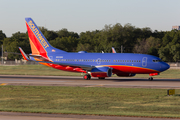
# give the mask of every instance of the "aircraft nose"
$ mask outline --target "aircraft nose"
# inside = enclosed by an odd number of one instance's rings
[[[162,65],[162,71],[164,71],[170,68],[170,66],[166,63],[164,62]]]

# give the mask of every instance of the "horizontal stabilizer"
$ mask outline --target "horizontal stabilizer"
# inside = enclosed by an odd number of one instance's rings
[[[29,61],[30,60],[23,50],[22,49],[20,46],[19,49],[24,59],[25,60]]]
[[[33,55],[29,54],[29,56],[35,58],[33,59],[38,59],[38,61],[47,61],[52,62],[50,60],[40,55]]]

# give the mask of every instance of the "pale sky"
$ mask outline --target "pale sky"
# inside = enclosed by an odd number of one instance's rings
[[[79,33],[89,31],[98,30],[102,30],[107,23],[107,25],[119,23],[122,25],[129,23],[134,26],[139,28],[150,27],[152,31],[156,30],[161,31],[170,31],[174,25],[180,25],[180,0],[0,0],[0,29],[5,33],[7,37],[11,37],[13,33],[19,32],[26,32],[25,17],[31,17],[35,22],[39,26],[45,26],[48,30],[52,30],[57,31],[63,28],[67,28],[69,32],[70,31]]]

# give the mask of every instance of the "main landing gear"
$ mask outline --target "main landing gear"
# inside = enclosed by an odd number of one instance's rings
[[[153,77],[149,77],[149,81],[152,81],[153,79]]]
[[[82,77],[86,80],[90,80],[91,79],[91,75],[90,74],[86,74]]]

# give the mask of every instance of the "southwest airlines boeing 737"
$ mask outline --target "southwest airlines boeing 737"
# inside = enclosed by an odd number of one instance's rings
[[[19,48],[22,55],[25,60],[30,61],[35,61],[47,66],[50,67],[61,70],[72,72],[78,72],[85,73],[84,78],[87,80],[92,78],[90,77],[98,77],[99,79],[103,79],[106,77],[111,77],[113,73],[114,74],[118,76],[123,76],[127,77],[130,76],[134,76],[137,74],[148,74],[150,75],[149,80],[153,80],[152,76],[159,75],[159,73],[169,69],[169,65],[161,60],[160,58],[150,55],[143,54],[125,53],[116,53],[114,48],[113,53],[88,53],[84,51],[83,51],[76,53],[68,52],[52,47],[41,32],[35,23],[31,18],[25,18],[28,35],[31,48],[32,54],[26,55],[23,50]]]

